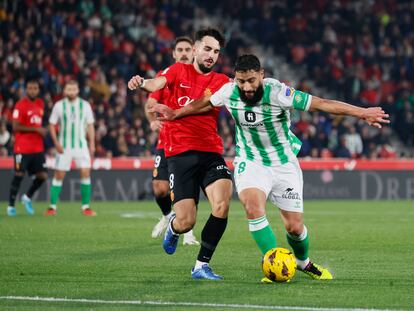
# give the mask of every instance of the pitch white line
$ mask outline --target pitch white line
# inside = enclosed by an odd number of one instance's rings
[[[86,303],[97,304],[114,304],[137,305],[147,305],[170,306],[206,307],[213,308],[236,308],[251,309],[274,310],[292,310],[315,311],[392,311],[389,309],[376,309],[354,308],[328,308],[312,307],[290,306],[272,306],[262,305],[240,304],[224,304],[208,303],[186,302],[151,301],[133,300],[110,300],[66,298],[44,297],[40,297],[36,296],[32,297],[22,296],[0,296],[0,300],[12,300],[29,301],[52,302]]]

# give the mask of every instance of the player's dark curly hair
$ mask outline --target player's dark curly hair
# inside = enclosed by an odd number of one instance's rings
[[[204,29],[201,29],[196,32],[194,37],[196,42],[201,40],[206,36],[210,36],[214,38],[218,41],[221,48],[223,48],[225,45],[225,39],[223,34],[218,30],[214,28],[208,28]]]
[[[173,51],[175,49],[178,43],[182,42],[186,42],[190,44],[192,47],[193,45],[194,44],[192,39],[187,36],[180,36],[175,39],[173,44],[172,47]]]
[[[246,72],[251,70],[256,71],[260,71],[261,69],[261,65],[259,60],[258,57],[252,54],[246,54],[238,57],[238,58],[235,65],[235,71],[240,72]]]

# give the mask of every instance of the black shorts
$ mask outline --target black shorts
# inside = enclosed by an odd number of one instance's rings
[[[44,153],[32,153],[30,154],[14,154],[14,166],[15,172],[20,172],[24,173],[27,171],[29,175],[33,175],[39,172],[46,171],[47,171],[46,166],[46,161]]]
[[[153,180],[159,180],[168,181],[168,167],[166,157],[165,159],[164,149],[157,149],[155,155],[154,163],[153,176]]]
[[[167,158],[169,174],[169,179],[171,194],[171,199],[173,203],[175,203],[183,199],[193,198],[198,205],[200,191],[200,187],[205,193],[205,188],[210,184],[219,179],[227,179],[232,180],[231,173],[226,164],[223,158],[220,154],[216,153],[197,151],[188,151],[183,153]]]

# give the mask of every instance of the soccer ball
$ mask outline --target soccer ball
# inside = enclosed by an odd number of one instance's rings
[[[265,276],[269,279],[276,282],[284,282],[288,281],[293,278],[297,267],[295,258],[291,251],[287,249],[278,247],[270,250],[265,254],[262,260],[262,269]]]

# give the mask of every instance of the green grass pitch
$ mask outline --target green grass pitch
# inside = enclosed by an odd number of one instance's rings
[[[296,306],[316,310],[332,310],[336,308],[414,309],[414,205],[412,201],[367,202],[359,201],[305,201],[305,219],[311,238],[311,259],[330,268],[336,278],[332,281],[315,281],[298,271],[291,283],[261,285],[260,254],[250,236],[241,203],[232,201],[228,227],[211,263],[215,272],[224,276],[225,280],[220,282],[190,280],[190,271],[198,252],[198,247],[180,245],[173,256],[166,255],[161,246],[161,239],[151,239],[150,233],[160,214],[154,202],[138,202],[134,203],[108,202],[94,204],[98,217],[90,218],[80,215],[80,204],[60,203],[57,217],[43,217],[46,203],[35,203],[36,216],[27,216],[19,205],[17,218],[8,218],[3,207],[0,216],[0,310],[53,310],[57,309],[88,310],[150,309],[175,310],[230,310],[230,304],[266,306]],[[5,299],[6,296],[48,297],[74,299],[156,302],[170,302],[166,305],[143,305],[103,304],[75,301],[22,301]],[[288,247],[277,210],[274,206],[268,205],[268,217],[277,235],[279,246]],[[201,202],[195,232],[198,238],[210,210],[207,203]],[[211,306],[174,304],[186,302],[218,304],[215,308]]]

